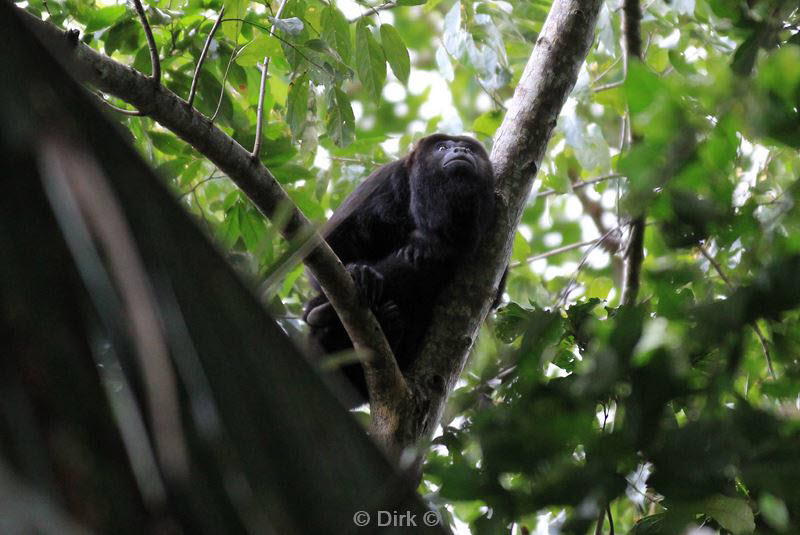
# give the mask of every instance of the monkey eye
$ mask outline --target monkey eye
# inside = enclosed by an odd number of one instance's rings
[[[446,145],[443,143],[441,143],[436,146],[436,150],[438,151],[442,151],[446,150]]]

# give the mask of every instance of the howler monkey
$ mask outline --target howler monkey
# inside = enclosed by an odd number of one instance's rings
[[[328,222],[326,240],[350,272],[366,305],[373,310],[387,337],[401,370],[407,370],[416,358],[430,321],[434,304],[442,288],[448,284],[456,267],[473,254],[490,224],[494,208],[493,171],[487,153],[480,143],[470,137],[436,134],[420,140],[410,154],[375,171],[346,199]],[[324,295],[320,294],[307,302],[304,318],[310,326],[312,353],[333,353],[353,347],[338,318]],[[361,364],[343,366],[342,371],[361,397],[358,401],[366,400],[367,391]]]

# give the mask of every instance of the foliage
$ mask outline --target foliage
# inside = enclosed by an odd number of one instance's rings
[[[792,1],[681,0],[644,2],[645,61],[624,66],[621,45],[620,0],[607,0],[598,22],[596,42],[561,117],[515,240],[507,294],[509,299],[479,342],[428,456],[422,490],[455,521],[467,523],[475,534],[535,529],[585,533],[609,503],[616,531],[640,534],[682,533],[692,524],[724,533],[792,533],[800,531],[800,464],[795,453],[800,445],[800,298],[797,279],[800,232],[797,177],[800,166],[800,14]],[[226,15],[200,75],[196,106],[247,148],[253,144],[260,72],[257,64],[270,57],[262,159],[308,216],[320,221],[376,166],[405,151],[414,138],[435,131],[470,131],[489,144],[546,17],[550,1],[515,2],[411,0],[369,5],[342,1],[289,0],[279,21],[271,17],[278,5],[226,0]],[[281,260],[288,247],[234,186],[190,148],[149,119],[120,117],[141,151],[244,271],[259,280]],[[203,43],[223,3],[218,0],[162,0],[148,5],[167,88],[187,96]],[[27,10],[44,13],[57,25],[81,27],[83,41],[144,72],[150,72],[148,48],[134,10],[120,5],[98,6],[78,0],[29,0]],[[648,217],[640,305],[629,309],[619,307],[624,216],[642,213]],[[302,327],[297,318],[310,288],[298,265],[268,297],[288,329]],[[587,244],[537,259],[548,250],[592,240]]]

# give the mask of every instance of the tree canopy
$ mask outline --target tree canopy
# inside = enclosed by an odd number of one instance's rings
[[[800,531],[800,216],[797,205],[800,159],[800,9],[790,0],[656,0],[641,2],[641,16],[631,27],[631,0],[607,0],[601,3],[590,48],[543,152],[531,192],[520,190],[521,219],[512,237],[505,303],[488,319],[432,436],[419,436],[424,463],[419,491],[458,533],[679,533],[788,534]],[[384,3],[314,0],[255,2],[240,0],[163,0],[146,2],[140,14],[131,4],[80,0],[28,0],[17,5],[60,29],[78,29],[81,43],[160,82],[257,158],[292,201],[271,205],[270,223],[255,191],[218,167],[212,156],[228,149],[190,143],[205,122],[180,132],[148,111],[150,92],[128,100],[96,83],[93,90],[141,154],[258,291],[270,314],[299,341],[303,338],[302,307],[313,291],[298,257],[307,236],[293,235],[293,207],[319,225],[372,169],[405,154],[416,139],[434,132],[469,133],[492,148],[515,95],[535,46],[547,46],[542,25],[561,1],[390,0]],[[639,220],[642,240],[630,239]],[[640,39],[640,50],[631,50],[631,37]]]

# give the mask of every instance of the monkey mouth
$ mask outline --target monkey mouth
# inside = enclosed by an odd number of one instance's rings
[[[474,162],[467,156],[453,156],[443,163],[444,168],[448,167],[454,164],[466,165],[473,169],[475,168]]]

